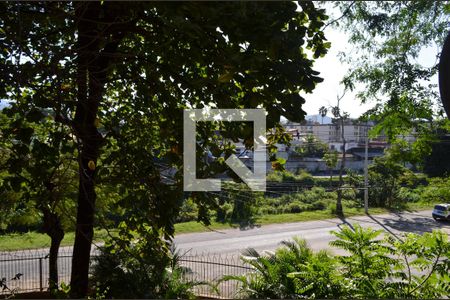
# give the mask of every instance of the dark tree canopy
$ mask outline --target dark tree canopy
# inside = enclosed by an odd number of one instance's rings
[[[71,288],[71,297],[84,297],[87,291],[89,259],[93,230],[98,184],[111,184],[116,187],[119,198],[116,204],[125,208],[124,219],[120,227],[121,247],[131,243],[130,229],[140,234],[146,242],[143,247],[143,253],[167,252],[167,244],[161,239],[173,236],[173,222],[181,202],[182,111],[186,108],[216,107],[221,108],[265,108],[268,113],[268,127],[277,127],[281,115],[293,121],[301,121],[305,114],[301,107],[304,102],[301,93],[310,92],[322,80],[312,68],[314,59],[324,55],[329,47],[321,30],[326,18],[323,10],[316,9],[312,2],[265,2],[261,3],[243,2],[167,2],[94,2],[0,2],[0,99],[10,100],[12,105],[3,111],[8,117],[8,137],[18,140],[24,145],[21,150],[25,156],[33,149],[34,124],[47,120],[51,136],[56,133],[50,129],[63,127],[58,143],[44,142],[54,153],[71,151],[77,156],[79,183],[77,206],[76,238],[74,248]],[[251,134],[245,124],[233,124],[224,122],[222,130],[235,138],[248,138]],[[205,148],[218,145],[212,135],[215,125],[198,125],[199,138]],[[164,180],[163,166],[178,170],[170,180]],[[192,195],[201,208],[208,204],[205,194]],[[205,172],[215,172],[213,165],[200,167]],[[230,153],[230,146],[224,145],[218,152]]]
[[[442,48],[439,63],[439,87],[441,99],[444,108],[446,112],[448,118],[450,119],[450,30]]]
[[[441,177],[450,175],[450,135],[448,131],[440,130],[437,136],[439,138],[431,144],[432,150],[431,154],[425,158],[424,167],[424,173],[430,176],[441,176]]]

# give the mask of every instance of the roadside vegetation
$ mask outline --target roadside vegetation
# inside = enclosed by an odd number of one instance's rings
[[[129,293],[136,297],[191,298],[190,288],[180,284],[178,269],[171,267],[170,242],[177,233],[209,228],[247,227],[274,222],[308,220],[362,213],[363,178],[345,169],[345,151],[338,166],[338,155],[310,135],[305,145],[294,148],[298,157],[312,156],[324,159],[329,170],[339,167],[339,182],[331,178],[318,179],[301,170],[297,173],[282,172],[285,160],[277,156],[277,144],[289,144],[291,136],[280,123],[284,118],[297,124],[305,119],[304,103],[324,79],[315,67],[331,46],[326,28],[340,28],[347,32],[352,49],[336,56],[350,68],[340,83],[336,106],[330,108],[345,150],[344,119],[349,116],[338,104],[351,91],[361,103],[372,105],[359,119],[363,122],[372,121],[376,124],[370,138],[383,135],[390,146],[389,153],[372,164],[369,171],[369,205],[372,212],[409,209],[449,201],[449,147],[450,121],[444,115],[435,78],[440,69],[440,79],[447,77],[448,69],[437,63],[422,65],[419,59],[423,50],[448,45],[449,2],[420,0],[411,2],[343,1],[328,4],[310,1],[288,2],[182,2],[178,3],[99,1],[73,2],[0,2],[0,69],[0,248],[35,247],[37,242],[49,246],[49,290],[77,299],[86,298],[97,288],[89,276],[92,242],[101,241],[114,260],[98,279],[100,298],[111,288],[111,297],[121,297]],[[378,298],[383,297],[435,297],[447,289],[437,282],[448,280],[436,273],[417,281],[410,273],[401,275],[403,264],[387,260],[393,255],[418,256],[417,267],[442,265],[435,250],[445,244],[437,235],[429,237],[430,243],[418,238],[404,239],[419,249],[399,246],[388,241],[381,247],[370,248],[378,256],[365,258],[359,248],[353,262],[326,256],[316,257],[311,272],[322,267],[326,277],[316,285],[304,276],[303,267],[288,273],[288,279],[277,273],[277,279],[287,283],[289,289],[280,292],[271,286],[263,288],[274,296]],[[209,178],[226,173],[231,179],[221,193],[186,192],[183,188],[184,153],[183,136],[186,109],[234,109],[261,108],[266,110],[267,149],[273,168],[267,193],[249,192],[225,163],[236,150],[236,142],[242,142],[247,150],[253,149],[253,129],[250,122],[232,122],[218,118],[211,122],[197,122],[194,147],[199,178]],[[60,288],[58,272],[58,249],[67,244],[73,244],[70,288]],[[319,264],[323,261],[336,266],[335,272]],[[117,270],[120,278],[105,278]],[[322,107],[320,113],[323,119],[329,108]],[[446,49],[435,57],[449,57]],[[4,289],[5,277],[1,276],[0,289]],[[331,6],[342,13],[335,17]],[[332,287],[327,295],[323,286]],[[376,285],[366,284],[369,277]]]
[[[337,195],[338,181],[335,177],[330,185],[330,179],[325,177],[314,177],[302,169],[296,174],[285,171],[276,171],[268,175],[268,189],[266,193],[250,191],[244,184],[232,183],[225,184],[223,192],[217,194],[216,199],[217,206],[207,210],[207,214],[211,221],[206,225],[198,221],[199,207],[193,199],[185,198],[174,226],[176,234],[265,225],[269,224],[327,219],[336,217],[335,206]],[[447,202],[450,198],[450,177],[430,177],[421,173],[413,173],[408,169],[385,158],[379,158],[369,168],[369,210],[371,214],[387,213],[391,211],[429,209],[436,203]],[[19,211],[3,216],[2,231],[0,238],[0,251],[50,247],[50,239],[47,235],[36,230],[41,226],[39,214],[30,214],[27,210]],[[363,176],[348,171],[343,188],[343,204],[345,216],[363,215]],[[107,216],[110,220],[106,229],[99,223],[94,236],[95,242],[103,242],[111,233],[115,234],[114,225],[121,222],[112,209]],[[74,237],[73,231],[68,230],[61,242],[62,246],[73,245]],[[108,207],[107,201],[100,197],[99,206]],[[105,192],[105,195],[113,198],[113,194]]]
[[[326,177],[314,177],[302,169],[296,174],[285,171],[281,172],[277,171],[268,175],[268,190],[264,193],[250,191],[244,184],[232,183],[227,184],[222,192],[217,195],[218,209],[208,211],[211,218],[220,223],[226,223],[243,226],[248,226],[254,224],[263,224],[272,220],[275,224],[278,220],[306,220],[335,217],[336,215],[335,206],[339,184],[337,178],[331,181]],[[374,163],[369,166],[369,208],[372,213],[399,210],[430,209],[433,204],[449,201],[450,197],[450,192],[448,188],[450,184],[450,177],[430,177],[422,173],[415,173],[400,164],[394,162],[386,157],[376,158]],[[342,201],[345,215],[363,213],[364,193],[364,177],[348,170],[342,186]],[[196,220],[198,208],[191,199],[186,199],[181,209],[178,222],[186,222]],[[297,218],[286,218],[286,214],[300,216]]]
[[[381,238],[382,231],[364,228],[355,223],[353,228],[346,226],[339,232],[332,232],[337,238],[329,244],[334,248],[345,250],[346,255],[334,255],[327,251],[313,252],[305,241],[295,237],[290,241],[283,241],[281,247],[274,252],[259,253],[253,249],[248,249],[243,253],[242,260],[253,267],[253,271],[243,276],[225,276],[222,280],[238,281],[242,286],[235,297],[258,299],[296,299],[301,298],[330,299],[350,298],[361,299],[400,298],[405,299],[444,298],[450,294],[450,243],[446,234],[439,231],[435,231],[421,235],[415,234],[408,234],[399,238],[388,234]]]

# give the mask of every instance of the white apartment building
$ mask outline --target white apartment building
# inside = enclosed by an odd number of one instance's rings
[[[334,143],[343,143],[342,139],[341,124],[320,124],[311,122],[301,123],[296,123],[290,122],[285,125],[287,130],[297,130],[300,138],[309,135],[314,135],[318,139],[327,144]],[[346,142],[364,143],[369,129],[372,128],[373,124],[360,124],[349,120],[344,125],[344,135]]]

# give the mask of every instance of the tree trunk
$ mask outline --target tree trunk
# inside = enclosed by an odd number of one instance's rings
[[[90,161],[96,163],[96,157],[87,157],[85,150],[80,154],[79,175],[79,183],[76,232],[73,252],[70,294],[71,298],[82,298],[86,296],[88,291],[88,279],[90,259],[91,246],[93,238],[93,228],[96,196],[94,182],[94,172],[96,171],[89,168]]]
[[[330,168],[330,191],[332,191],[333,185],[333,179],[332,181],[333,173],[333,169]]]
[[[52,212],[47,208],[43,208],[44,222],[44,230],[51,239],[51,243],[49,257],[49,286],[51,291],[58,288],[58,255],[59,249],[61,242],[64,237],[64,231],[61,225],[60,218],[56,213]]]
[[[346,153],[345,154],[346,142],[344,132],[344,121],[342,117],[341,122],[342,126],[341,130],[343,145],[343,152],[339,173],[339,186],[337,192],[336,213],[339,216],[343,216],[342,200],[342,196],[343,176],[343,172],[345,167],[345,163]]]
[[[95,67],[89,67],[89,97],[85,103],[80,103],[77,107],[74,125],[76,129],[78,137],[81,143],[79,153],[79,182],[77,216],[76,229],[72,263],[71,288],[71,298],[82,298],[86,296],[88,291],[88,279],[91,247],[93,236],[94,219],[96,198],[95,185],[95,172],[100,149],[103,139],[95,126],[95,122],[99,104],[103,94],[103,78],[95,71]]]
[[[97,162],[104,139],[97,129],[96,124],[98,109],[103,97],[110,61],[114,54],[124,34],[123,32],[110,33],[107,37],[103,36],[105,29],[99,29],[100,16],[105,14],[109,3],[93,2],[86,2],[77,6],[76,13],[78,30],[77,85],[78,90],[75,117],[73,121],[73,126],[79,141],[79,183],[76,232],[73,252],[71,282],[71,298],[85,298],[88,292],[88,282],[91,246],[93,235],[96,196],[95,187],[95,176]],[[109,40],[105,45],[101,46],[103,40]],[[114,19],[113,15],[109,16]]]

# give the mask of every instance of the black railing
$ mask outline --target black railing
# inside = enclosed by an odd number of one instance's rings
[[[226,275],[230,275],[237,276],[246,274],[252,270],[249,266],[243,263],[238,254],[208,254],[199,254],[187,256],[183,256],[180,260],[180,265],[186,267],[191,271],[186,274],[186,280],[190,280],[200,282],[207,282],[211,285],[199,285],[194,290],[195,294],[202,296],[207,296],[212,297],[217,296],[227,298],[237,298],[240,286],[238,281],[219,281]]]
[[[231,281],[219,282],[224,275],[243,275],[251,271],[251,268],[242,262],[238,254],[220,254],[202,253],[200,254],[191,254],[182,256],[179,260],[179,264],[187,269],[184,280],[199,282],[206,282],[209,284],[199,285],[194,288],[194,293],[200,296],[235,298],[239,289],[239,285],[238,281]],[[48,250],[44,249],[38,249],[36,250],[27,250],[8,252],[0,252],[0,279],[7,286],[4,289],[0,284],[0,295],[15,293],[36,292],[48,290],[49,266]],[[72,251],[72,247],[64,247],[60,249],[58,259],[58,267],[59,283],[63,282],[67,284],[70,282]],[[90,257],[93,257],[97,254],[94,249]]]

